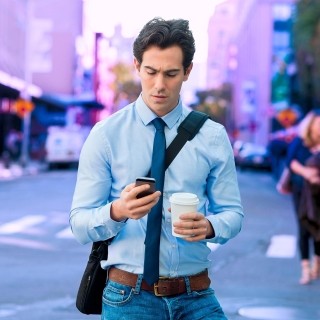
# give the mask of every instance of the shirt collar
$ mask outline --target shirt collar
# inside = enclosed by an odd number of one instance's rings
[[[140,95],[136,101],[136,109],[139,116],[143,122],[146,126],[153,120],[158,116],[145,104],[145,103],[143,99],[141,93]],[[172,128],[177,122],[182,114],[182,104],[180,96],[179,99],[177,106],[169,113],[162,117],[161,116],[162,119],[166,124],[169,129],[173,129]]]

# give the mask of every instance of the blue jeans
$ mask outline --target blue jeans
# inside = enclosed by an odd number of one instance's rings
[[[103,293],[103,300],[101,320],[167,320],[195,320],[199,319],[216,320],[227,320],[227,319],[216,297],[212,288],[200,291],[191,291],[188,281],[186,280],[187,292],[180,295],[164,297],[157,297],[151,292],[140,290],[142,275],[139,275],[135,288],[117,283],[113,281],[108,280]]]

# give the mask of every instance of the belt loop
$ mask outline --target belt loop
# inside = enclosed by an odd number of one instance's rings
[[[190,283],[190,278],[188,276],[184,276],[185,286],[186,284],[186,290],[189,295],[190,293],[191,295],[192,291]]]
[[[110,267],[107,267],[106,272],[106,285],[109,279],[109,273]]]
[[[141,289],[141,286],[143,278],[143,274],[139,274],[137,278],[137,281],[135,286],[134,291],[135,294],[139,294]]]

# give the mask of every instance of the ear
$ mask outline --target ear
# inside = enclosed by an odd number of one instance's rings
[[[193,67],[193,62],[192,62],[187,69],[185,74],[184,77],[183,81],[187,81],[191,72],[191,71]]]
[[[134,65],[135,69],[139,74],[141,66],[137,59],[135,57],[134,59]]]

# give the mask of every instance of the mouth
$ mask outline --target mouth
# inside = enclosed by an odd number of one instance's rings
[[[167,97],[163,95],[152,95],[152,97],[156,102],[160,102],[165,100]]]
[[[167,96],[163,95],[158,94],[158,95],[155,94],[151,96],[154,96],[152,97],[159,98],[167,98],[165,97]]]

